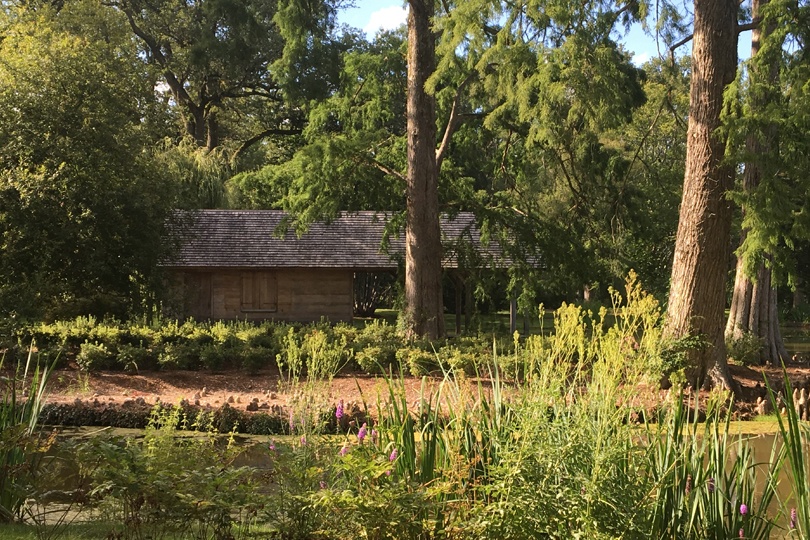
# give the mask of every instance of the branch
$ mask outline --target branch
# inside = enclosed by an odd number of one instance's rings
[[[674,63],[675,58],[674,57],[674,53],[676,49],[682,46],[687,43],[693,39],[693,34],[690,34],[681,40],[670,46],[669,49],[671,59]]]
[[[261,97],[279,103],[283,103],[283,100],[277,96],[278,89],[272,92],[263,89],[251,88],[243,88],[241,89],[229,89],[220,93],[220,97],[225,98],[230,98]]]
[[[398,171],[389,168],[383,164],[374,159],[369,159],[368,163],[384,173],[395,177],[403,181],[403,182],[407,181],[407,177]]]
[[[626,184],[627,178],[635,162],[639,160],[639,156],[646,141],[655,128],[662,113],[669,101],[668,96],[664,96],[659,107],[655,117],[639,143],[631,161],[624,174],[622,180],[622,184]]]
[[[234,161],[251,146],[263,139],[269,136],[274,135],[288,136],[289,135],[300,135],[303,131],[300,129],[288,129],[284,130],[278,129],[268,129],[244,141],[240,147],[234,153],[231,159],[232,163]]]
[[[743,24],[736,24],[736,30],[737,34],[758,28],[760,24],[760,20],[756,20],[749,23]],[[692,33],[669,47],[670,55],[674,61],[674,50],[682,46],[692,40],[694,35]]]
[[[477,76],[477,72],[473,71],[465,78],[457,88],[447,125],[442,141],[436,152],[436,168],[440,171],[442,162],[445,157],[452,136],[462,121],[458,110],[460,107],[462,93],[465,87]]]
[[[166,57],[154,37],[146,33],[143,29],[138,26],[130,9],[121,8],[125,15],[133,32],[138,37],[143,40],[161,67],[164,68],[164,74],[167,83],[178,101],[182,103],[194,105],[193,100],[177,77],[168,67],[168,61]]]

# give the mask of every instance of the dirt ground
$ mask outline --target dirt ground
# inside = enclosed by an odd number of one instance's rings
[[[280,380],[277,370],[268,370],[252,375],[239,371],[216,373],[201,371],[164,371],[133,374],[118,372],[100,372],[86,373],[73,369],[66,369],[53,373],[48,389],[47,403],[71,403],[79,400],[111,405],[120,405],[127,401],[141,398],[147,403],[177,404],[184,400],[202,407],[216,409],[227,403],[234,407],[249,411],[248,405],[253,402],[259,404],[261,410],[283,408],[298,397],[293,389]],[[335,376],[330,385],[317,385],[318,399],[335,404],[342,399],[348,407],[355,404],[361,409],[364,401],[372,408],[379,398],[385,398],[389,391],[383,378],[365,374]],[[419,394],[422,383],[421,378],[407,378],[404,382],[409,403],[413,403]],[[427,382],[433,386],[439,383],[437,379]]]
[[[184,400],[202,407],[216,409],[226,403],[246,411],[252,402],[261,406],[261,410],[287,406],[297,397],[281,383],[277,371],[267,371],[252,375],[242,372],[215,373],[200,371],[167,371],[132,374],[117,372],[84,373],[75,369],[64,369],[53,374],[47,398],[49,403],[70,403],[79,401],[115,406],[131,400],[143,400],[147,403],[177,404]],[[364,400],[371,410],[379,398],[386,399],[388,391],[383,379],[365,374],[337,376],[328,387],[321,388],[320,398],[336,404],[341,398],[348,406],[357,405],[360,409]],[[742,392],[735,405],[738,419],[748,419],[755,415],[757,398],[766,396],[763,373],[781,389],[782,368],[768,367],[750,367],[731,365],[732,375],[741,384]],[[803,363],[788,365],[788,373],[794,386],[810,387],[810,365]],[[416,403],[422,383],[421,378],[408,378],[404,381],[408,403]],[[646,391],[645,406],[654,406],[656,400],[664,399],[665,391]],[[434,379],[427,383],[435,387],[439,381]],[[470,381],[470,385],[477,385],[477,381]]]

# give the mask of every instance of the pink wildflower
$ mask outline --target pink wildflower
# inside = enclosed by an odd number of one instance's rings
[[[344,415],[344,403],[342,399],[341,399],[338,404],[336,408],[335,416],[338,421],[340,421]]]

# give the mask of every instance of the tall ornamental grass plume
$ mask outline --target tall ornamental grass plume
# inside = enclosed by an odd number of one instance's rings
[[[651,482],[651,497],[653,502],[649,538],[707,539],[728,538],[766,539],[771,537],[777,518],[768,516],[768,509],[777,494],[778,477],[784,458],[784,446],[774,443],[767,463],[756,463],[747,437],[730,433],[731,398],[725,393],[714,393],[707,399],[705,422],[698,422],[698,401],[685,397],[679,390],[663,410],[659,425],[646,425],[645,438],[648,446],[647,469]]]
[[[0,404],[0,523],[6,523],[21,519],[24,513],[24,504],[31,485],[35,478],[44,453],[52,441],[41,437],[37,429],[39,415],[44,402],[45,390],[51,369],[47,366],[41,368],[37,361],[33,366],[33,343],[24,366],[18,364],[13,372],[0,378],[0,387],[2,387],[2,400]],[[27,389],[21,397],[18,393],[20,387]],[[3,367],[3,357],[0,361],[0,373]]]

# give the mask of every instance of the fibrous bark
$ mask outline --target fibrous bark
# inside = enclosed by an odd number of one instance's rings
[[[735,77],[737,60],[736,53],[737,34],[736,27],[737,3],[733,0],[695,0],[692,73],[685,173],[668,307],[668,335],[676,339],[694,334],[703,338],[705,346],[690,350],[688,378],[694,385],[701,385],[708,378],[714,383],[729,388],[735,387],[728,371],[724,337],[725,280],[730,252],[731,206],[725,195],[733,187],[734,169],[724,162],[725,139],[717,133],[723,104],[723,90]]]
[[[737,340],[747,333],[758,337],[762,342],[760,353],[760,363],[787,361],[788,357],[778,324],[777,291],[772,281],[772,273],[770,268],[764,261],[759,264],[756,276],[749,276],[745,273],[743,256],[739,255],[738,259],[731,307],[725,330],[726,340]],[[778,64],[773,60],[767,68],[753,63],[749,75],[753,90],[750,99],[750,107],[755,113],[767,106],[769,98],[759,88],[774,84],[778,79]],[[766,129],[761,133],[750,133],[746,139],[746,155],[751,156],[767,156],[776,149],[776,133],[772,127]],[[742,181],[743,190],[750,193],[759,186],[762,176],[762,167],[752,159],[746,163]],[[756,25],[752,32],[751,58],[755,60],[759,53],[762,39],[774,29]],[[768,0],[754,0],[752,4],[754,22],[759,22],[762,7]],[[742,230],[742,241],[747,236],[747,229]],[[765,86],[759,86],[759,82],[764,82]]]
[[[443,313],[441,279],[441,265],[442,251],[439,220],[438,195],[438,170],[436,156],[436,107],[434,97],[427,92],[425,83],[435,69],[435,41],[430,22],[434,13],[433,0],[410,0],[408,23],[407,135],[407,157],[408,163],[406,197],[406,249],[405,316],[408,334],[436,339],[445,333]]]

